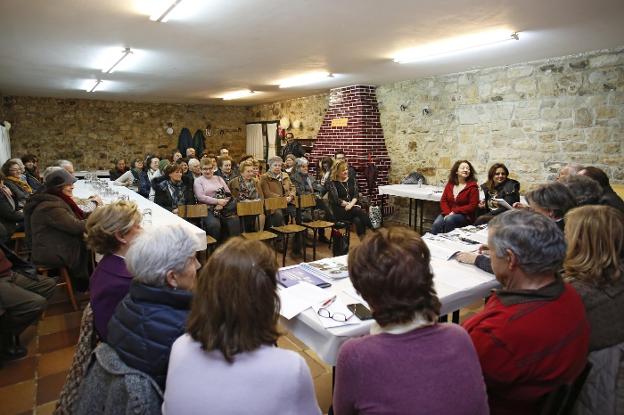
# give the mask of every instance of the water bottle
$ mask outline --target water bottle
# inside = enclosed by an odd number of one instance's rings
[[[422,186],[423,181],[422,178],[419,178],[417,182],[418,183],[418,187],[421,188]]]

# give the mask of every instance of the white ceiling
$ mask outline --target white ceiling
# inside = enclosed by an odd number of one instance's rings
[[[149,21],[150,5],[161,0],[1,0],[0,13],[0,94],[143,101],[149,102],[251,104],[314,94],[335,87],[360,83],[379,84],[482,67],[510,64],[624,45],[624,1],[620,0],[288,0],[184,0],[166,24]],[[397,51],[438,40],[504,26],[520,33],[521,39],[472,52],[426,62],[400,65],[391,61]],[[278,89],[277,80],[311,70],[325,70],[335,74],[334,78],[306,87]],[[101,54],[110,50],[119,54],[125,46],[136,51],[111,75],[102,75]],[[215,98],[226,92],[246,88],[260,92],[249,99],[224,101]],[[101,90],[91,93],[84,91],[99,76],[105,80]]]

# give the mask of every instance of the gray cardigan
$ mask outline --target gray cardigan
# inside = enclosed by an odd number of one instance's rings
[[[81,385],[72,413],[76,415],[120,415],[161,414],[161,407],[163,396],[162,392],[154,380],[144,373],[129,367],[123,363],[114,350],[105,343],[100,343],[93,353],[93,361]]]

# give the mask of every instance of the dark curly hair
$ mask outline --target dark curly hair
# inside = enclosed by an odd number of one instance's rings
[[[459,184],[457,176],[458,169],[462,163],[467,163],[470,168],[470,175],[466,179],[466,181],[476,181],[475,170],[471,163],[467,160],[457,160],[453,165],[451,169],[449,174],[448,181],[456,185]]]
[[[429,249],[418,233],[406,227],[389,227],[370,234],[356,247],[351,250],[348,260],[349,275],[354,287],[369,304],[374,318],[380,326],[404,323],[413,319],[416,311],[432,322],[437,320],[441,306],[433,285],[433,274],[431,270]]]

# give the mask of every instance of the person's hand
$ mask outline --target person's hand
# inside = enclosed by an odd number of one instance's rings
[[[446,216],[450,216],[454,214],[454,212],[452,211]]]
[[[516,202],[511,206],[514,208],[523,209],[527,209],[528,207],[528,206],[520,202]]]
[[[173,215],[174,214],[178,214],[178,209],[176,208],[172,210]]]
[[[347,203],[347,205],[345,207],[345,211],[348,211],[352,209],[353,205],[352,203]]]
[[[219,211],[223,209],[223,206],[218,204],[218,205],[215,206],[214,210]]]
[[[103,205],[103,201],[100,196],[96,195],[93,195],[88,198],[88,199],[94,201],[98,206]]]
[[[485,208],[486,204],[485,206],[485,200],[480,200],[479,205],[478,203],[478,207],[482,209]]]
[[[459,252],[455,257],[455,258],[458,262],[473,265],[475,264],[477,256],[478,256],[476,253],[472,252]]]
[[[290,195],[286,197],[287,203],[290,203],[293,199],[294,198]]]
[[[227,199],[218,199],[217,202],[217,206],[222,208],[224,206],[227,204]]]
[[[479,247],[478,252],[480,254],[489,254],[489,246],[487,244],[483,244]]]

